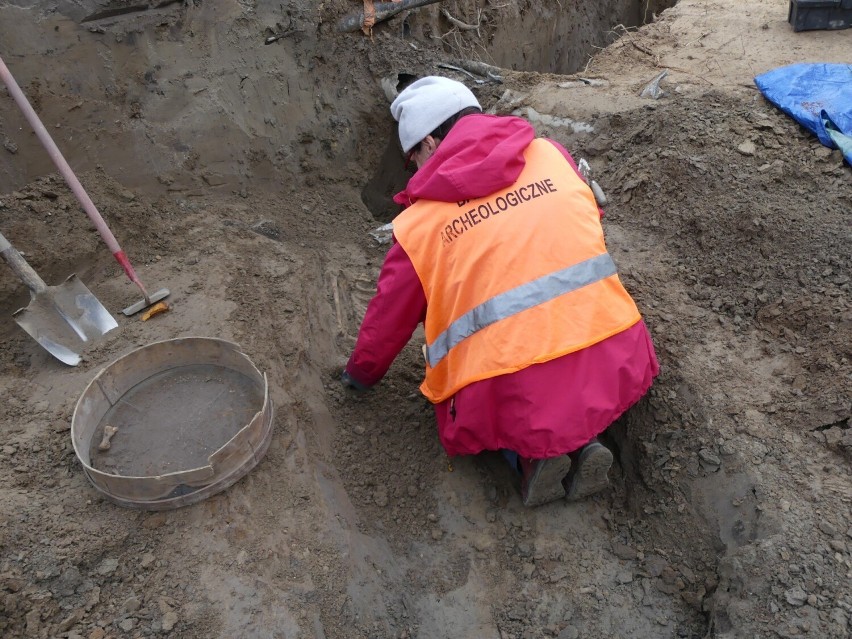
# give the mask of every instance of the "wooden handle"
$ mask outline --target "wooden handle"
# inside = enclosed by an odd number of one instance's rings
[[[26,261],[23,257],[9,242],[0,232],[0,254],[16,274],[28,287],[34,293],[39,293],[44,291],[48,288],[45,283]]]

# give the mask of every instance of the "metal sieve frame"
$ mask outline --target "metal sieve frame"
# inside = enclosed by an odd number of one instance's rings
[[[231,486],[259,463],[268,449],[271,440],[274,409],[270,398],[266,374],[259,371],[237,344],[222,339],[203,337],[183,337],[153,343],[131,351],[101,369],[87,386],[78,400],[72,417],[71,434],[74,450],[91,484],[109,500],[123,507],[146,510],[167,510],[196,503]],[[104,416],[131,389],[153,376],[174,368],[196,364],[215,365],[243,375],[262,390],[263,401],[252,419],[227,442],[209,456],[207,465],[155,476],[130,476],[107,473],[92,466],[90,452],[92,441]]]

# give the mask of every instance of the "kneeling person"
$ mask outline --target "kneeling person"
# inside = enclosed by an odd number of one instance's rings
[[[434,404],[440,439],[449,456],[475,454],[485,450],[501,450],[520,475],[523,504],[533,506],[561,498],[579,499],[605,488],[613,454],[595,438],[648,390],[659,369],[650,336],[631,297],[622,286],[605,245],[598,205],[568,152],[553,140],[537,138],[531,125],[520,117],[483,115],[475,96],[462,84],[442,77],[425,77],[405,88],[391,105],[403,150],[419,168],[395,201],[407,208],[393,221],[395,243],[390,248],[342,380],[363,391],[381,380],[420,322],[425,324],[427,369],[421,391]]]

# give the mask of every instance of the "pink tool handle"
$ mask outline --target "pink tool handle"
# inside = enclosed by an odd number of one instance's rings
[[[140,289],[147,302],[149,296],[144,286],[136,274],[124,251],[119,250],[119,251],[113,253],[114,256],[123,269],[130,280]]]
[[[16,82],[1,57],[0,60],[0,74],[10,93],[50,156],[57,168],[95,226],[116,259],[123,268],[129,279],[145,292],[144,288],[138,278],[126,255],[122,250],[103,218],[64,158],[39,118]]]

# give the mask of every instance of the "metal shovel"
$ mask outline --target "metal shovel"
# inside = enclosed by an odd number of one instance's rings
[[[164,288],[149,295],[145,287],[137,275],[127,256],[120,246],[101,215],[70,167],[1,58],[0,59],[0,77],[52,160],[105,242],[115,258],[119,262],[128,278],[142,291],[143,299],[125,308],[122,312],[129,317],[169,295],[170,291]]]
[[[82,360],[78,352],[85,343],[98,338],[118,326],[117,322],[100,302],[73,273],[64,283],[57,286],[47,286],[34,270],[0,232],[0,254],[16,274],[30,288],[31,300],[28,306],[15,312],[13,316],[18,324],[45,349],[65,364],[75,366]]]

